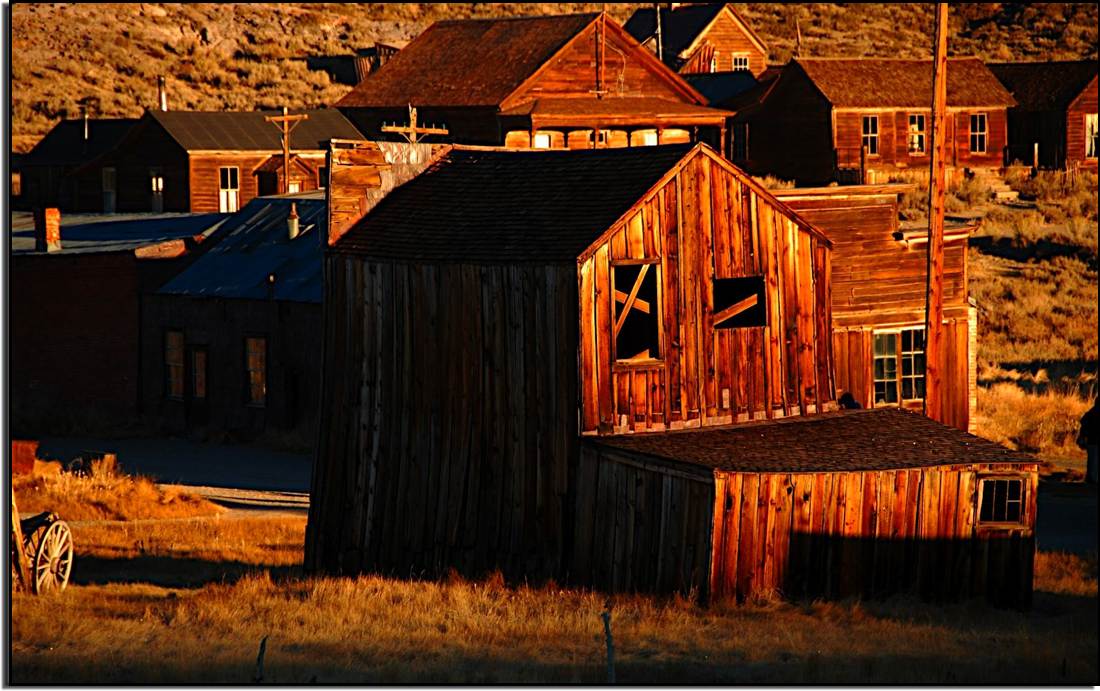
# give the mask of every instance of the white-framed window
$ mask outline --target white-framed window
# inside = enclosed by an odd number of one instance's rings
[[[868,155],[878,155],[879,151],[879,119],[877,115],[866,115],[862,117],[862,146],[865,147]]]
[[[969,140],[971,153],[986,153],[988,142],[988,125],[986,113],[975,113],[970,115],[970,131]]]
[[[1097,158],[1097,153],[1100,148],[1100,143],[1098,129],[1098,113],[1087,113],[1085,116],[1085,154],[1086,158]]]
[[[742,53],[738,53],[731,56],[731,71],[748,71],[750,68],[749,62],[750,58],[748,54]]]
[[[219,212],[224,213],[232,213],[237,211],[239,207],[239,167],[219,167]]]
[[[552,138],[550,133],[542,132],[536,132],[532,141],[532,148],[539,149],[550,149],[552,146]]]
[[[921,400],[925,394],[925,327],[912,327],[901,329],[876,331],[873,336],[873,376],[875,405],[892,405],[904,401]]]
[[[287,193],[292,194],[301,192],[301,181],[297,180],[292,180],[288,182],[287,189]]]
[[[922,155],[926,154],[926,116],[923,114],[909,114],[908,119],[908,153],[914,155]]]
[[[989,477],[980,479],[979,490],[979,507],[978,524],[1021,525],[1026,524],[1026,512],[1024,479],[1019,477]]]

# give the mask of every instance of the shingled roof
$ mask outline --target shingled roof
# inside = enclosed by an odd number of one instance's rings
[[[498,106],[567,43],[592,23],[600,15],[589,13],[572,15],[474,20],[452,20],[436,22],[337,103],[338,107],[404,107],[408,104],[423,106]]]
[[[698,37],[728,5],[724,3],[701,3],[684,5],[673,10],[666,7],[660,9],[662,40],[662,47],[666,63],[679,68],[679,56],[691,46]],[[653,8],[640,8],[634,12],[624,25],[624,29],[640,42],[644,42],[656,34],[656,15]],[[754,32],[749,24],[731,7],[727,8],[755,40],[761,45],[765,45],[762,39]]]
[[[282,114],[276,111],[223,112],[172,111],[149,110],[147,115],[161,125],[176,142],[187,151],[208,150],[233,150],[282,151],[281,134],[275,125],[264,120],[265,116]],[[301,150],[318,150],[327,148],[327,141],[334,138],[359,139],[363,135],[336,109],[314,109],[303,111],[291,111],[291,114],[306,113],[309,119],[300,122],[291,132],[291,148]]]
[[[896,107],[929,108],[932,100],[932,60],[864,58],[796,58],[791,62],[800,67],[826,98],[836,107]],[[1013,106],[1015,102],[1011,95],[980,59],[968,57],[949,59],[947,73],[948,107],[972,107]]]
[[[1011,63],[993,63],[988,65],[989,69],[1011,93],[1021,108],[1028,111],[1065,110],[1073,100],[1077,98],[1089,83],[1097,77],[1098,64],[1096,60]]]
[[[419,176],[394,190],[337,242],[334,249],[384,259],[490,263],[572,263],[686,155],[691,145],[590,150],[516,151],[453,149]]]
[[[84,123],[82,119],[62,120],[48,132],[23,159],[21,164],[25,166],[38,165],[76,165],[93,159],[116,146],[139,120],[133,119],[88,119],[88,140],[84,140]]]
[[[918,413],[895,408],[881,408],[869,410],[846,411],[749,423],[711,429],[602,437],[590,443],[661,459],[730,472],[835,472],[929,467],[962,464],[1036,464],[1037,459],[932,420]]]

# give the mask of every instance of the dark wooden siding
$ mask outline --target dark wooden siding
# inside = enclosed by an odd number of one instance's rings
[[[712,472],[689,468],[678,471],[663,465],[641,461],[629,455],[586,444],[581,448],[577,488],[577,501],[573,558],[570,567],[570,582],[611,592],[678,593],[706,597],[709,588],[712,506],[715,498]]]
[[[326,258],[323,377],[321,424],[306,545],[306,568],[337,573],[369,571],[401,574],[438,574],[450,567],[472,576],[499,569],[509,578],[559,576],[572,530],[569,491],[576,464],[577,422],[576,401],[577,283],[575,266],[405,265],[334,254]]]
[[[948,600],[984,597],[1001,606],[1027,607],[1032,593],[1037,466],[981,465],[898,470],[822,473],[729,473],[716,470],[713,509],[711,595],[713,599],[734,598],[741,601],[757,596],[778,593],[791,598],[879,597],[908,591],[927,599]],[[977,525],[978,484],[983,476],[1009,476],[1025,478],[1026,517],[1016,528],[991,528]]]
[[[749,70],[755,75],[761,74],[767,68],[767,53],[760,50],[745,31],[727,12],[723,11],[715,19],[700,41],[700,46],[707,45],[714,49],[719,72],[732,71],[732,56],[736,53],[749,55]],[[679,69],[681,74],[704,72],[710,72],[709,60],[702,59],[707,51],[697,51],[689,61]]]
[[[192,211],[189,205],[190,185],[187,154],[161,126],[150,118],[145,118],[117,148],[78,174],[72,176],[68,184],[75,210],[99,212],[103,211],[103,168],[116,169],[116,210],[120,212],[147,212],[152,210],[151,169],[158,169],[164,178],[163,211],[184,212]]]
[[[748,159],[743,166],[755,174],[770,174],[782,179],[796,181],[801,185],[823,184],[832,180],[834,168],[834,150],[831,106],[800,69],[785,69],[760,109],[747,116],[735,118],[739,122],[748,122]]]
[[[293,433],[297,439],[312,441],[318,415],[320,388],[321,308],[320,304],[192,297],[154,294],[142,299],[142,409],[150,425],[172,435],[199,430],[212,433],[229,431],[247,438],[269,430]],[[207,353],[206,401],[171,400],[167,397],[164,344],[166,331],[181,330],[187,347],[201,346]],[[249,406],[245,362],[245,338],[261,336],[267,340],[266,371],[266,399],[264,407]]]
[[[254,173],[256,168],[268,160],[275,152],[250,152],[232,153],[223,152],[219,153],[190,153],[189,175],[191,192],[190,209],[192,213],[219,212],[219,190],[220,186],[219,169],[223,167],[237,167],[240,186],[238,208],[242,207],[259,194],[259,178]],[[295,152],[312,166],[318,169],[324,165],[324,154],[320,152]],[[298,177],[292,174],[292,180]]]
[[[586,433],[632,432],[729,423],[736,420],[816,412],[834,399],[830,369],[828,247],[780,211],[772,200],[708,156],[695,156],[667,183],[653,193],[579,265],[581,332],[581,430]],[[663,352],[660,362],[614,363],[610,276],[614,261],[658,258]],[[767,327],[713,329],[712,291],[714,279],[765,276]]]
[[[1080,165],[1082,167],[1097,169],[1097,158],[1085,159],[1085,115],[1090,113],[1095,115],[1098,111],[1098,82],[1095,75],[1090,83],[1070,105],[1066,113],[1065,129],[1066,133],[1066,159],[1067,163]]]

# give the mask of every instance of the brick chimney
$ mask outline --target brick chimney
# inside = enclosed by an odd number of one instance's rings
[[[44,209],[36,209],[34,213],[35,245],[35,251],[57,252],[61,250],[60,213],[58,208],[46,208]]]

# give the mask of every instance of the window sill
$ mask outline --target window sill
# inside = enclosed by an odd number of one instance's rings
[[[647,369],[663,369],[665,365],[664,360],[650,359],[645,360],[617,361],[613,363],[613,371],[625,371]]]

